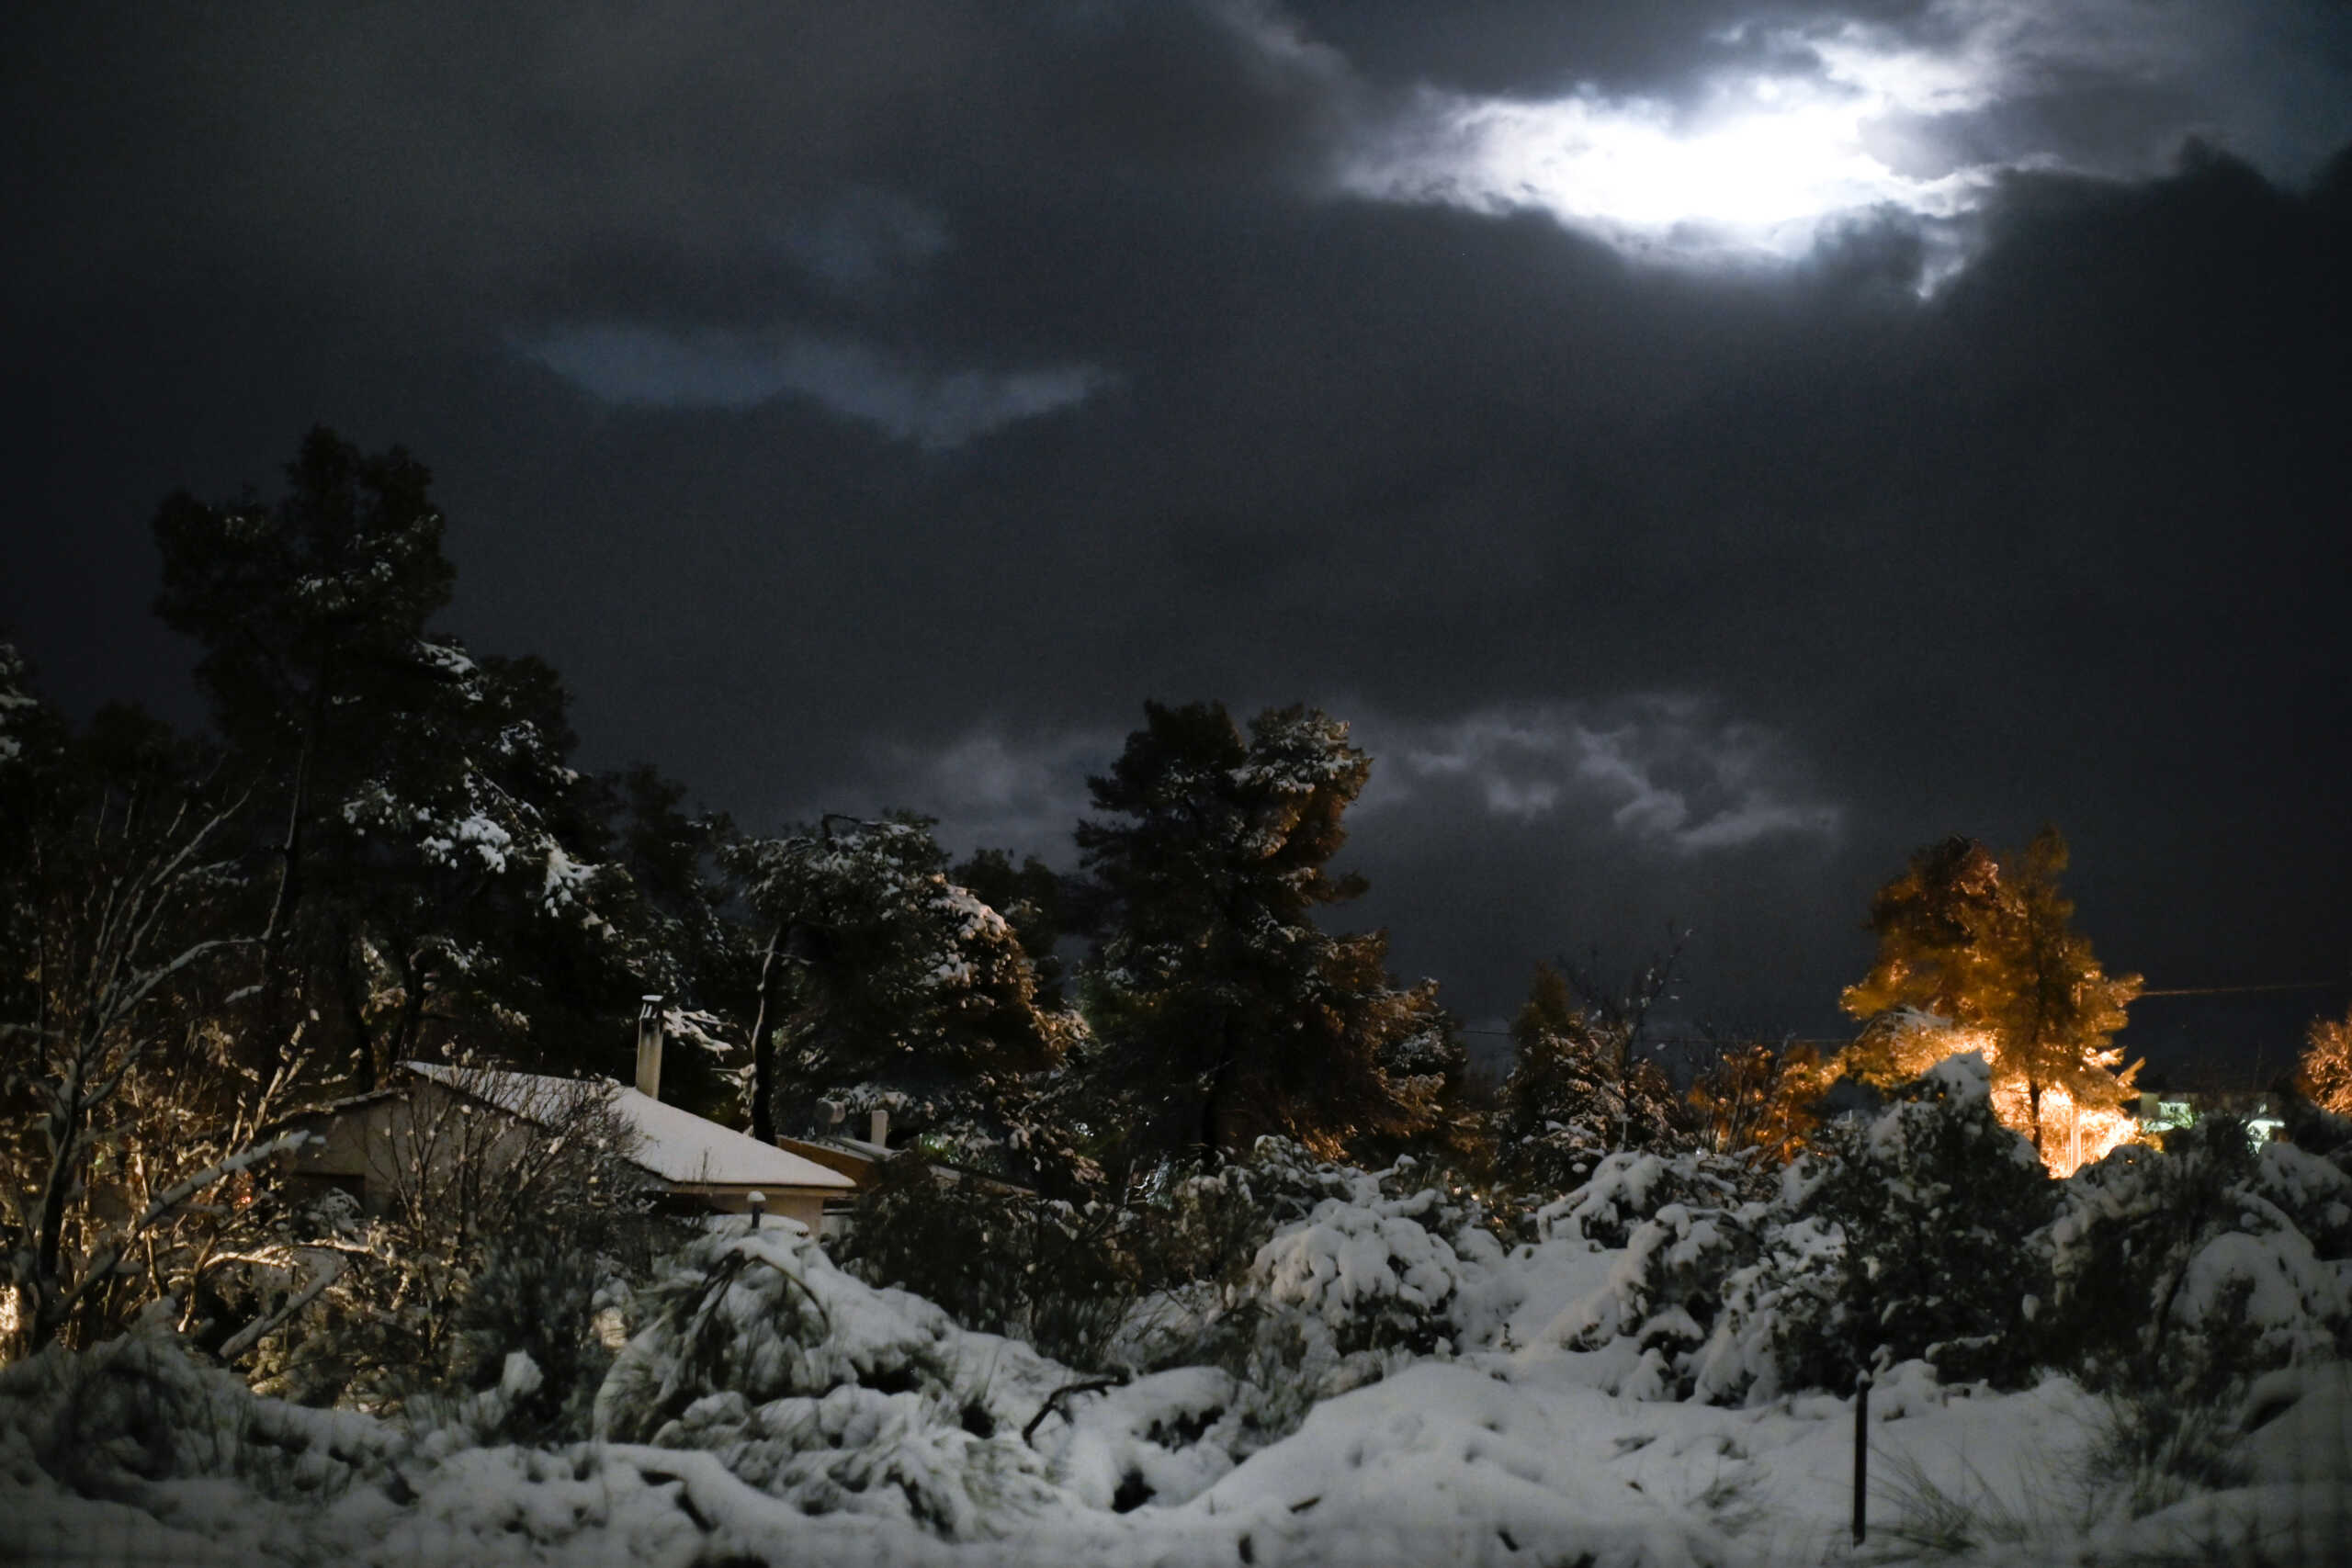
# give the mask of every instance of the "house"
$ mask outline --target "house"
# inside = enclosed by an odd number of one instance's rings
[[[2193,1125],[2209,1115],[2217,1113],[2239,1116],[2245,1122],[2247,1135],[2256,1147],[2282,1134],[2285,1123],[2270,1096],[2243,1093],[2143,1092],[2139,1095],[2136,1115],[2143,1132],[2152,1136]]]
[[[889,1111],[878,1108],[871,1111],[866,1138],[856,1138],[841,1130],[845,1122],[845,1109],[834,1101],[819,1101],[831,1130],[817,1137],[777,1136],[777,1146],[851,1179],[858,1191],[871,1186],[879,1177],[884,1163],[910,1150],[909,1146],[894,1147],[890,1145]],[[1031,1190],[986,1173],[925,1155],[922,1156],[934,1177],[946,1186],[955,1186],[968,1179],[985,1190],[1033,1197]]]
[[[786,1215],[818,1233],[826,1203],[853,1197],[857,1184],[851,1177],[789,1150],[775,1147],[660,1100],[662,1033],[650,998],[639,1024],[637,1085],[420,1062],[404,1064],[400,1083],[296,1115],[285,1123],[320,1135],[293,1159],[288,1174],[296,1183],[348,1190],[366,1212],[381,1213],[424,1171],[440,1175],[469,1160],[489,1164],[518,1157],[524,1139],[543,1138],[591,1110],[607,1109],[624,1131],[625,1160],[654,1189],[663,1207],[688,1212],[747,1213],[756,1197],[766,1213]]]

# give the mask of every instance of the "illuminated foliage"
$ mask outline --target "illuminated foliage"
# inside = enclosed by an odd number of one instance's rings
[[[2116,1072],[2121,1055],[2109,1043],[2143,984],[2137,976],[2109,976],[2097,961],[2087,939],[2072,930],[2074,906],[2058,888],[2068,849],[2056,829],[2045,829],[2023,850],[2003,858],[1977,840],[1956,837],[1916,853],[1908,869],[1876,895],[1868,924],[1880,944],[1872,970],[1840,998],[1847,1012],[1868,1021],[1908,1011],[1925,1013],[1981,1035],[1991,1046],[1996,1107],[2018,1090],[2017,1125],[2043,1152],[2057,1105],[2112,1108],[2129,1090],[2132,1072]],[[1900,1046],[1899,1035],[1878,1043],[1867,1030],[1860,1049],[1841,1064],[1850,1071],[1885,1084],[1917,1066],[1890,1059],[1882,1077],[1872,1054],[1883,1046]]]
[[[2307,1033],[2307,1047],[2300,1061],[2298,1088],[2317,1105],[2338,1115],[2352,1115],[2352,1010],[2342,1020],[2315,1019]]]
[[[1794,1157],[1819,1122],[1814,1107],[1828,1089],[1836,1074],[1815,1047],[1803,1043],[1748,1043],[1730,1044],[1694,1081],[1689,1096],[1708,1146],[1724,1155],[1757,1148],[1783,1162]]]

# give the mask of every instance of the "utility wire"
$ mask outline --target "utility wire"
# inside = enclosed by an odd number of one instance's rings
[[[2352,980],[2335,979],[2303,982],[2152,989],[2141,990],[2137,998],[2272,993],[2335,988],[2352,987]],[[1720,1043],[1704,1037],[1653,1038],[1649,1044],[1704,1044]],[[1463,1029],[1457,1032],[1463,1034],[1490,1037],[1510,1037],[1508,1030]],[[1846,1043],[1843,1039],[1798,1039],[1790,1043],[1819,1045]]]
[[[2352,981],[2336,979],[2322,981],[2142,990],[2139,998],[2224,995],[2335,988],[2352,985]]]

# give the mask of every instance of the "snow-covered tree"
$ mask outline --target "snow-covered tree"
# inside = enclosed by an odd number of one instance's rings
[[[1398,987],[1385,972],[1385,937],[1376,932],[1333,937],[1314,922],[1313,910],[1359,896],[1363,882],[1326,869],[1346,839],[1341,818],[1369,776],[1370,760],[1349,744],[1346,725],[1309,707],[1270,710],[1253,718],[1246,739],[1221,705],[1146,705],[1147,727],[1132,734],[1110,773],[1089,781],[1099,819],[1081,823],[1077,835],[1085,865],[1110,901],[1108,926],[1084,976],[1091,1017],[1103,1043],[1094,1075],[1125,1105],[1147,1147],[1229,1153],[1269,1133],[1294,1137],[1327,1154],[1360,1138],[1408,1134],[1429,1121],[1433,1105],[1417,1074],[1393,1077],[1383,1058],[1430,1028],[1434,993]]]
[[[750,907],[765,928],[762,981],[755,1015],[754,1106],[786,1130],[817,1130],[820,1102],[891,1111],[895,1128],[949,1140],[955,1157],[1005,1161],[1023,1169],[1050,1153],[1057,1136],[1034,1120],[1034,1077],[1057,1065],[1080,1029],[1075,1016],[1041,1005],[1034,966],[1003,916],[946,875],[947,862],[925,818],[896,815],[875,822],[837,817],[781,838],[745,840],[728,857]]]
[[[1068,1010],[1071,1005],[1064,994],[1064,966],[1056,951],[1061,939],[1070,931],[1070,882],[1032,855],[1016,866],[1007,851],[984,847],[956,865],[948,873],[951,881],[967,889],[1003,916],[1030,962],[1035,976],[1040,1005],[1055,1010]]]
[[[2038,1362],[2034,1318],[2051,1296],[2048,1264],[2032,1238],[2053,1213],[2058,1190],[2027,1144],[1994,1116],[1988,1069],[1980,1055],[1953,1057],[1895,1090],[1893,1104],[1873,1118],[1845,1118],[1826,1129],[1797,1173],[1803,1194],[1789,1217],[1833,1238],[1826,1267],[1810,1247],[1779,1247],[1767,1266],[1798,1289],[1782,1295],[1781,1348],[1789,1384],[1838,1387],[1861,1367],[1925,1357],[1949,1377],[2017,1381]]]
[[[1577,998],[1566,976],[1549,964],[1539,964],[1526,1002],[1513,1020],[1514,1066],[1502,1089],[1498,1133],[1498,1170],[1507,1181],[1525,1192],[1564,1192],[1582,1183],[1602,1156],[1617,1150],[1668,1148],[1687,1140],[1689,1119],[1660,1068],[1632,1055],[1635,1026],[1627,1017],[1605,1017]]]
[[[369,457],[322,428],[302,442],[280,500],[209,505],[181,492],[165,501],[153,522],[164,578],[157,613],[204,649],[197,671],[238,770],[258,782],[247,844],[275,863],[263,941],[270,960],[267,1018],[279,1034],[299,1019],[336,1038],[363,1084],[383,1083],[393,1064],[429,1047],[466,1046],[538,1062],[621,1051],[639,994],[683,992],[674,951],[624,867],[610,862],[609,799],[571,767],[567,699],[554,671],[536,659],[478,658],[430,625],[454,584],[427,470],[401,449]],[[719,1030],[687,1004],[678,1010],[682,1033],[715,1043]]]
[[[288,491],[274,504],[252,495],[229,505],[209,505],[181,491],[165,499],[153,522],[164,582],[155,611],[166,624],[196,639],[205,650],[196,670],[223,738],[232,748],[269,764],[264,806],[282,827],[276,844],[276,891],[266,931],[273,946],[285,942],[306,890],[312,831],[389,753],[381,720],[452,671],[444,661],[418,654],[428,619],[447,604],[456,573],[440,548],[445,519],[429,498],[430,472],[400,448],[370,457],[322,427],[311,430],[286,471]]]
[[[451,638],[416,647],[448,672],[424,703],[380,716],[391,739],[379,769],[350,783],[321,840],[331,845],[314,897],[321,919],[331,921],[341,970],[332,989],[377,1081],[397,1062],[428,1049],[472,1049],[538,1065],[618,1067],[638,997],[680,989],[667,927],[648,918],[639,887],[610,849],[597,794],[568,762],[573,740],[564,717],[565,696],[554,672],[537,660],[474,659]],[[716,1048],[715,1024],[686,1018],[680,1034]]]

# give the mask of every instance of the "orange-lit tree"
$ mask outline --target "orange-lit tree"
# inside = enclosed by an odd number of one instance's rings
[[[1801,1042],[1734,1041],[1725,1044],[1714,1060],[1694,1078],[1689,1096],[1705,1142],[1718,1153],[1731,1154],[1755,1147],[1785,1163],[1797,1156],[1820,1122],[1814,1107],[1828,1089],[1837,1074],[1814,1045]]]
[[[1905,1010],[1949,1021],[1989,1047],[1996,1104],[2041,1154],[2051,1123],[2075,1124],[2085,1112],[2109,1115],[2129,1090],[2133,1070],[2117,1071],[2121,1054],[2109,1043],[2143,983],[2138,976],[2108,976],[2086,938],[2072,929],[2074,907],[2058,886],[2069,856],[2064,837],[2047,827],[2022,850],[2001,856],[1973,839],[1955,837],[1917,852],[1904,874],[1884,886],[1872,902],[1868,926],[1880,944],[1874,965],[1840,1000],[1847,1012],[1866,1021]],[[1847,1065],[1869,1077],[1867,1065],[1857,1056]]]
[[[2317,1019],[2311,1024],[2297,1078],[2297,1087],[2318,1106],[2338,1115],[2352,1115],[2352,1010],[2340,1020]]]

